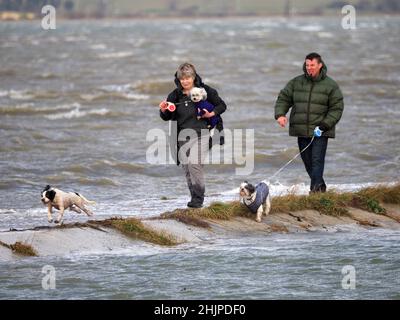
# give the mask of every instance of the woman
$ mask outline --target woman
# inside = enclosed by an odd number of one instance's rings
[[[175,74],[175,83],[177,88],[168,95],[167,100],[160,103],[160,116],[164,121],[172,120],[177,122],[178,156],[177,162],[182,164],[191,196],[191,201],[186,205],[193,208],[199,208],[203,206],[205,189],[203,163],[209,148],[209,137],[208,124],[206,119],[223,113],[226,109],[226,104],[219,96],[216,90],[203,83],[194,66],[189,63],[182,63]],[[197,110],[194,104],[190,99],[190,90],[194,87],[201,87],[205,89],[207,93],[207,100],[216,107],[211,113],[204,109],[204,115],[199,120]],[[165,101],[175,104],[177,110],[171,111],[167,109],[168,105]],[[180,136],[181,131],[184,134]],[[191,138],[187,139],[188,135]]]

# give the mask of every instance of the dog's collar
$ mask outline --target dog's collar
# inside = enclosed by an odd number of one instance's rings
[[[250,197],[242,197],[242,203],[245,204],[247,204],[244,202],[248,201],[249,202],[254,201],[253,196],[248,196]]]

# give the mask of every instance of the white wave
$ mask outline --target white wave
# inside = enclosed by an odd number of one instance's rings
[[[79,108],[80,106],[80,104],[78,103],[74,103],[72,104],[65,104],[53,106],[37,108],[36,110],[41,111],[47,111],[62,110],[66,110],[72,108],[70,107]]]
[[[281,196],[289,194],[303,195],[307,195],[309,192],[309,186],[304,183],[297,184],[291,185],[284,185],[279,183],[273,184],[268,183],[270,191],[271,196]],[[374,183],[370,183],[348,184],[329,184],[328,187],[329,190],[334,190],[337,192],[355,192],[368,187],[375,187],[380,185],[380,183]],[[237,188],[226,191],[221,193],[222,196],[228,196],[237,195],[239,191],[239,185]],[[385,185],[396,185],[396,181],[391,183],[385,183]]]
[[[122,98],[129,100],[146,100],[150,98],[149,95],[141,94],[136,93],[132,91],[132,84],[120,84],[118,85],[106,85],[100,87],[101,92],[90,93],[86,94],[80,94],[80,98],[86,101],[91,101],[109,97],[109,96]]]
[[[53,120],[65,119],[80,118],[90,115],[99,115],[103,116],[109,113],[111,111],[105,108],[104,108],[96,110],[85,111],[81,111],[80,108],[80,104],[75,104],[77,105],[74,110],[71,110],[67,112],[58,114],[48,115],[44,116],[48,119]]]
[[[150,98],[150,96],[142,94],[130,93],[128,93],[124,95],[127,99],[132,100],[146,100]]]
[[[23,103],[12,106],[6,107],[7,106],[2,106],[1,105],[0,110],[19,110],[34,107],[35,104],[31,102],[27,103]]]
[[[105,91],[110,92],[125,92],[130,89],[131,85],[129,84],[124,84],[120,85],[109,85],[101,86],[100,88]]]
[[[99,44],[95,44],[90,46],[91,49],[96,50],[103,50],[107,49],[107,46],[105,44],[101,43]]]
[[[385,25],[383,24],[372,22],[361,22],[357,24],[358,29],[359,28],[372,29],[378,29],[383,27]]]
[[[63,39],[67,42],[72,42],[87,41],[87,38],[83,36],[67,36]]]
[[[8,92],[8,96],[12,99],[17,100],[29,100],[34,98],[34,94],[25,90],[11,90]]]
[[[235,37],[237,33],[233,30],[228,30],[225,32],[225,36],[226,35],[230,37]]]
[[[18,210],[18,213],[29,216],[43,217],[41,216],[46,215],[47,209],[44,205],[42,208],[32,208],[22,211]]]
[[[308,26],[303,26],[299,27],[300,32],[301,31],[310,32],[315,32],[322,31],[323,29],[323,27],[319,25],[306,25]]]
[[[32,39],[28,41],[30,42],[29,43],[34,46],[36,46],[40,45],[40,41],[39,41],[35,39],[36,40]]]
[[[320,25],[312,24],[314,25],[305,25],[289,24],[289,28],[290,28],[305,32],[319,32],[323,30],[323,27]]]
[[[318,32],[317,34],[319,38],[332,38],[335,36],[332,33],[328,32]]]
[[[48,113],[53,112],[59,110],[68,110],[72,108],[78,108],[81,106],[80,105],[76,103],[72,104],[65,104],[53,106],[35,107],[35,103],[30,102],[28,103],[23,103],[11,106],[1,106],[0,109],[1,112],[18,112],[25,113],[23,112],[32,113]]]
[[[103,53],[98,55],[98,57],[103,59],[118,58],[123,58],[130,57],[134,55],[134,53],[130,51],[121,51],[121,52]]]
[[[114,255],[123,256],[133,257],[138,256],[145,256],[163,253],[167,251],[175,251],[179,248],[172,248],[160,247],[153,245],[145,243],[136,244],[130,243],[122,247],[117,247],[111,248],[111,247],[100,249],[93,250],[89,250],[82,252],[76,251],[68,254],[68,260],[72,261],[80,262],[84,256],[86,261],[90,260],[91,256],[96,260],[101,256],[107,255],[108,256]]]
[[[90,102],[94,100],[98,99],[104,95],[101,93],[90,93],[88,94],[80,94],[79,97],[84,100]]]
[[[258,21],[250,23],[249,27],[262,28],[273,28],[280,27],[282,23],[287,23],[287,19],[285,18],[278,18],[273,21],[269,20]]]
[[[34,95],[30,92],[26,90],[7,90],[5,91],[0,91],[0,97],[5,97],[7,96],[15,100],[28,100],[34,98]]]
[[[144,38],[138,38],[140,39],[134,38],[136,39],[129,39],[126,41],[130,46],[128,47],[133,47],[131,46],[138,48],[142,47],[143,45],[144,44],[148,42],[149,41]]]
[[[17,213],[17,211],[13,209],[1,209],[0,207],[0,214],[13,214]]]

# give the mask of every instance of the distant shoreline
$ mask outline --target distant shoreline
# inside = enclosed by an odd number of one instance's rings
[[[153,19],[170,21],[171,20],[213,20],[217,19],[224,20],[238,19],[243,20],[243,19],[272,18],[308,18],[312,17],[315,18],[338,17],[345,16],[339,11],[336,13],[332,12],[320,14],[308,13],[304,13],[288,15],[278,14],[259,14],[237,15],[192,15],[194,16],[176,15],[167,16],[163,15],[143,15],[115,16],[102,17],[88,16],[70,16],[70,17],[63,15],[57,16],[57,20],[66,21],[80,21],[84,20],[93,21],[109,21],[132,20],[137,20],[148,21]],[[40,21],[44,16],[38,16],[32,13],[14,12],[0,12],[0,22]],[[396,17],[400,16],[400,13],[379,13],[365,12],[357,14],[357,18],[380,17]]]

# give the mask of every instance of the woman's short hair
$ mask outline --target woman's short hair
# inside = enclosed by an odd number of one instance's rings
[[[177,74],[177,78],[180,79],[184,78],[185,77],[192,77],[194,80],[196,76],[196,70],[193,64],[186,62],[185,62],[178,67]]]

